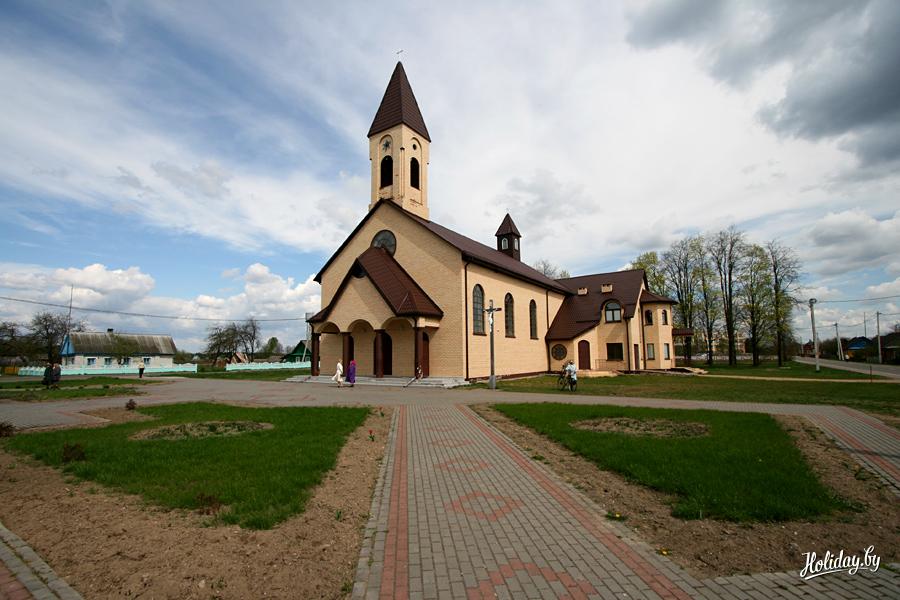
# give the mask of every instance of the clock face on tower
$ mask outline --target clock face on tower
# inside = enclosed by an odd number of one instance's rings
[[[392,256],[394,255],[396,248],[396,239],[393,233],[388,230],[381,230],[374,237],[371,244],[372,248],[383,248]]]

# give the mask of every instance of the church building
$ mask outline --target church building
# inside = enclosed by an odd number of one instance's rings
[[[674,368],[671,309],[674,301],[650,292],[643,270],[630,270],[552,280],[521,261],[522,235],[508,213],[499,225],[492,248],[429,220],[428,187],[431,138],[402,64],[398,62],[368,133],[371,168],[371,199],[368,212],[314,278],[321,284],[322,310],[311,318],[313,376],[323,370],[330,373],[339,359],[345,366],[355,358],[359,376],[415,376],[472,379],[486,378],[490,375],[489,316],[485,311],[491,303],[502,311],[494,313],[495,371],[499,377],[558,371],[571,359],[580,370],[597,371]]]

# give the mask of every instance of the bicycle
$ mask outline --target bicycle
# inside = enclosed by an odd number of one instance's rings
[[[560,391],[564,391],[568,388],[572,392],[576,391],[577,387],[577,379],[572,378],[567,371],[563,370],[559,375],[557,381],[557,386]]]

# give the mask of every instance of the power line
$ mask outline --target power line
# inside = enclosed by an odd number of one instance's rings
[[[176,320],[201,321],[218,322],[233,321],[236,319],[219,319],[213,318],[149,314],[82,307],[37,301],[4,296],[0,296],[0,300],[5,300],[35,305],[60,308],[88,312],[136,317]],[[305,321],[305,317],[296,317],[294,318],[260,319],[254,319],[258,322],[274,322]]]
[[[892,296],[876,297],[872,298],[852,299],[830,300],[819,300],[818,302],[819,304],[826,303],[846,303],[859,302],[876,301],[900,298],[900,295],[890,295]]]

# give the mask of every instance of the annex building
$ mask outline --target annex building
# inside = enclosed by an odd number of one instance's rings
[[[366,215],[314,278],[321,284],[322,309],[311,318],[313,375],[332,371],[337,361],[357,360],[358,374],[379,377],[416,375],[472,379],[489,377],[490,357],[487,307],[491,301],[503,311],[495,314],[495,372],[501,376],[533,374],[559,370],[570,358],[582,371],[661,369],[674,367],[671,313],[673,300],[650,293],[643,270],[630,270],[553,280],[520,261],[522,235],[508,213],[499,225],[494,246],[485,245],[430,220],[428,201],[430,136],[402,65],[398,61],[368,134],[371,165],[371,201]]]

